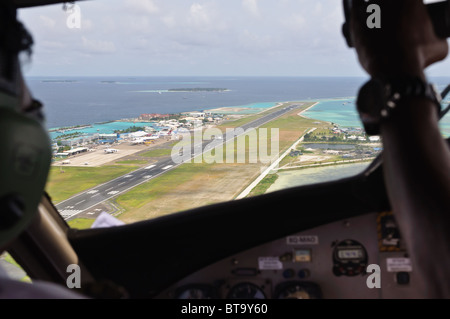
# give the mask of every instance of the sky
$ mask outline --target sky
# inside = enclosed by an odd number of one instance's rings
[[[357,62],[355,51],[347,48],[340,29],[344,19],[341,0],[112,0],[78,1],[80,16],[79,28],[74,28],[73,11],[64,11],[62,4],[19,10],[19,18],[32,33],[35,41],[34,52],[30,61],[23,66],[26,76],[366,76]],[[450,60],[430,68],[428,74],[434,76],[450,76]]]

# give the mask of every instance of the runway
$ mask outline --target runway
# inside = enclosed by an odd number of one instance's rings
[[[170,157],[161,160],[146,167],[141,168],[132,172],[80,193],[72,197],[57,204],[56,207],[63,218],[67,220],[72,218],[92,208],[97,205],[106,201],[139,185],[157,177],[175,168],[181,164],[176,164]],[[253,128],[257,128],[303,105],[299,102],[271,113],[240,127],[245,130]],[[192,154],[191,158],[201,155],[204,152],[228,142],[237,136],[228,138],[223,134],[222,139],[216,139],[212,141],[206,141],[193,146]]]

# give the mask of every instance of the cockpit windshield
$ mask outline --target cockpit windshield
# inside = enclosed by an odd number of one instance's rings
[[[128,224],[215,203],[255,196],[295,186],[315,184],[360,174],[382,151],[381,137],[365,135],[355,107],[355,95],[367,78],[357,63],[353,52],[347,49],[340,32],[343,19],[341,4],[334,0],[310,1],[163,1],[110,1],[101,0],[20,10],[20,18],[32,32],[36,42],[32,59],[24,64],[26,80],[34,95],[45,103],[46,123],[53,146],[53,161],[46,189],[60,213],[72,227],[88,228],[101,213],[107,213]],[[442,77],[442,66],[430,70],[430,77],[442,90],[450,79]],[[450,120],[448,115],[442,122],[442,134],[450,137]]]

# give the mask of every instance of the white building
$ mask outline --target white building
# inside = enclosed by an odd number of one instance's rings
[[[205,117],[205,113],[203,112],[193,112],[188,114],[191,115],[189,116],[196,118],[203,118]]]
[[[149,135],[148,134],[147,132],[142,131],[138,131],[136,132],[130,133],[130,136],[133,138],[139,138],[145,136]]]

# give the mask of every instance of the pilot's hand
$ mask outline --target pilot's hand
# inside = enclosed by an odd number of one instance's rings
[[[435,35],[431,19],[422,0],[381,0],[367,2],[363,0],[353,0],[353,7],[350,28],[361,65],[372,77],[409,76],[418,76],[425,79],[424,69],[433,63],[444,59],[448,53],[448,46],[447,41],[439,38]],[[367,11],[367,6],[372,3],[380,4],[381,11],[381,28],[370,29],[367,24],[367,18],[371,15]]]

